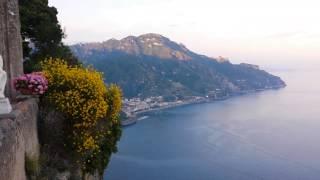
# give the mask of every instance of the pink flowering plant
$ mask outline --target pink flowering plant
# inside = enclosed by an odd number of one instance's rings
[[[47,91],[48,87],[48,82],[44,75],[40,72],[36,72],[29,74],[25,74],[14,79],[14,86],[16,90],[21,92],[22,94],[37,95],[42,95]]]

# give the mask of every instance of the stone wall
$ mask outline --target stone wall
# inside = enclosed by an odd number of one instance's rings
[[[12,99],[15,97],[16,93],[14,89],[10,80],[22,74],[23,72],[23,63],[22,42],[20,32],[20,26],[21,28],[20,22],[19,11],[18,0],[0,0],[0,55],[2,55],[4,60],[4,68],[8,75],[8,80],[6,88],[6,95]]]
[[[18,103],[14,106],[14,110],[13,114],[17,115],[15,119],[0,119],[0,180],[26,180],[25,161],[26,157],[36,160],[39,158],[39,150],[38,133],[37,126],[38,108],[37,99],[29,99]]]

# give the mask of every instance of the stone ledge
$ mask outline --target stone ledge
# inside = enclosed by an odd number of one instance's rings
[[[16,119],[17,115],[19,112],[16,111],[18,110],[15,110],[10,113],[8,114],[0,114],[0,120],[5,119],[9,119],[13,120]]]
[[[38,99],[34,98],[30,98],[23,101],[18,102],[12,105],[14,110],[11,114],[3,115],[7,117],[0,118],[0,179],[26,180],[25,165],[25,156],[39,158],[39,152],[38,129],[37,125],[38,111]]]
[[[13,120],[17,118],[17,117],[23,113],[19,108],[20,108],[27,105],[27,106],[31,105],[35,103],[38,104],[39,101],[38,96],[22,96],[23,98],[20,97],[19,102],[15,104],[13,104],[13,108],[12,112],[11,112],[7,114],[0,114],[0,121],[4,119],[9,119]],[[23,110],[27,109],[25,107],[21,109],[25,109]]]

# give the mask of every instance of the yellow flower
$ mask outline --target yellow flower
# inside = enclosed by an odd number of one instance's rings
[[[104,82],[102,73],[96,71],[92,68],[85,68],[81,66],[72,67],[67,65],[66,61],[59,59],[54,59],[50,58],[42,62],[41,65],[43,71],[48,81],[49,86],[48,88],[47,99],[55,106],[57,110],[63,113],[68,119],[69,128],[70,136],[73,142],[70,143],[78,157],[96,157],[101,151],[102,143],[104,139],[108,138],[108,133],[106,133],[106,128],[100,126],[101,122],[105,121],[109,121],[113,123],[119,120],[116,118],[121,110],[121,91],[116,85],[111,85],[108,89],[104,83]],[[82,164],[84,164],[83,169],[87,169],[86,163],[91,161],[83,159]],[[102,129],[97,130],[98,127]],[[108,119],[105,117],[111,117]]]

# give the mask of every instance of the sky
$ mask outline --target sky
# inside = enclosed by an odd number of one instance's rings
[[[221,56],[229,58],[233,63],[245,62],[257,64],[266,67],[277,68],[307,66],[313,67],[320,64],[320,1],[314,0],[156,0],[49,0],[49,4],[56,7],[59,13],[58,18],[67,35],[64,41],[68,44],[83,42],[100,42],[112,38],[121,39],[130,35],[136,36],[147,33],[156,33],[164,35],[174,41],[185,44],[191,51],[213,57]]]

